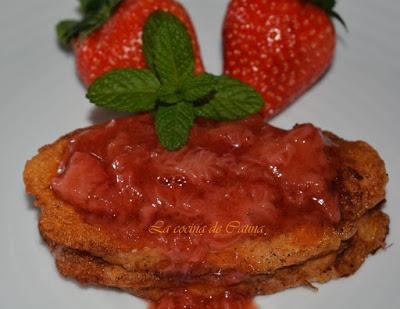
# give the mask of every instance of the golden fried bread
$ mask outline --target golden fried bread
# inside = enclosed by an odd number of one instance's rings
[[[309,260],[302,264],[281,268],[270,274],[249,275],[244,281],[237,284],[224,284],[224,276],[219,276],[217,281],[213,275],[207,275],[202,278],[197,278],[196,283],[186,282],[185,287],[195,294],[208,295],[217,295],[227,290],[244,295],[264,295],[274,293],[285,289],[303,285],[308,286],[315,282],[322,283],[334,279],[350,275],[357,271],[368,255],[385,246],[385,239],[388,232],[389,219],[381,210],[375,209],[370,211],[355,223],[357,233],[349,240],[344,242],[340,250],[321,257]],[[137,296],[148,299],[157,300],[166,294],[173,293],[175,288],[182,284],[181,280],[174,282],[175,278],[162,278],[158,274],[149,272],[130,272],[120,266],[110,264],[99,258],[94,257],[89,254],[70,249],[56,246],[53,250],[57,266],[61,274],[67,277],[73,278],[84,284],[101,285],[123,289]]]
[[[340,197],[339,201],[342,218],[339,229],[325,224],[317,225],[309,221],[295,227],[283,234],[277,235],[267,241],[253,240],[246,240],[234,246],[215,253],[210,253],[207,257],[207,261],[210,271],[222,269],[235,269],[242,272],[261,273],[269,272],[283,267],[301,263],[311,258],[323,255],[339,249],[342,241],[350,237],[355,233],[353,223],[369,209],[373,207],[383,200],[385,196],[385,186],[387,179],[384,163],[374,149],[364,142],[347,142],[329,133],[324,133],[337,145],[331,148],[331,156],[337,165],[337,180],[335,185]],[[147,271],[159,268],[160,263],[169,263],[168,259],[158,252],[156,248],[149,248],[140,250],[128,245],[101,228],[86,224],[72,206],[57,198],[50,187],[50,181],[56,174],[59,163],[67,145],[69,139],[81,131],[77,131],[60,139],[53,144],[43,147],[35,157],[27,163],[24,175],[27,191],[35,196],[35,203],[41,210],[39,226],[43,238],[52,243],[56,243],[68,248],[92,254],[112,264],[120,265],[131,271]]]
[[[334,169],[336,177],[330,185],[337,196],[340,213],[340,221],[334,224],[325,220],[307,220],[300,219],[267,237],[244,237],[228,246],[207,252],[200,269],[194,271],[175,267],[170,272],[161,271],[174,262],[171,257],[166,255],[157,247],[137,248],[134,244],[122,240],[108,229],[87,223],[74,206],[57,197],[51,186],[51,181],[56,175],[70,140],[83,131],[78,130],[41,149],[38,154],[26,164],[24,175],[26,191],[34,195],[36,204],[40,209],[39,230],[54,254],[59,272],[65,276],[77,279],[81,283],[102,285],[123,289],[135,295],[158,301],[162,296],[173,294],[176,288],[184,287],[196,295],[218,295],[227,290],[246,295],[262,295],[301,285],[307,285],[311,282],[323,282],[354,273],[369,254],[384,246],[389,220],[379,209],[373,209],[385,199],[385,186],[388,180],[384,163],[375,150],[365,142],[348,142],[328,132],[323,132],[328,144],[327,157]]]

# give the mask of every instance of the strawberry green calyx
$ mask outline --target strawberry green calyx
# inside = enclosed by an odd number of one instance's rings
[[[336,19],[343,25],[346,30],[348,30],[347,26],[345,22],[341,16],[334,10],[334,8],[336,5],[336,0],[307,0],[312,4],[317,6],[323,10],[331,17]]]
[[[110,17],[116,8],[123,0],[80,0],[80,11],[83,16],[82,20],[65,20],[58,23],[56,29],[58,40],[62,46],[67,47],[70,45],[72,39],[76,37],[84,37],[104,24]]]

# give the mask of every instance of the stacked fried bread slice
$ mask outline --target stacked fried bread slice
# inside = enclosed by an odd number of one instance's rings
[[[323,223],[316,225],[310,222],[295,225],[288,231],[268,239],[245,239],[217,252],[210,252],[205,259],[206,267],[199,273],[164,273],[159,271],[161,265],[169,264],[171,259],[156,248],[137,249],[120,240],[104,229],[85,223],[72,206],[56,197],[50,186],[51,180],[57,173],[57,168],[70,139],[81,131],[76,131],[41,149],[35,157],[27,163],[24,174],[26,190],[35,196],[35,203],[40,209],[39,230],[55,256],[58,269],[62,275],[75,279],[84,284],[95,284],[119,288],[146,299],[157,300],[166,294],[173,293],[176,288],[184,287],[197,295],[216,295],[228,290],[247,295],[260,295],[273,293],[287,288],[319,282],[325,282],[332,279],[352,274],[360,267],[368,255],[385,246],[385,239],[388,232],[389,219],[380,209],[379,205],[384,201],[387,178],[384,163],[375,150],[364,142],[351,142],[345,141],[328,132],[323,133],[332,143],[329,154],[336,167],[337,175],[334,189],[338,192],[341,217],[340,224],[335,226]]]

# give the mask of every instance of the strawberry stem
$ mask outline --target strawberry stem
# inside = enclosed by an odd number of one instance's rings
[[[80,10],[83,16],[82,20],[74,20],[68,19],[58,23],[56,29],[58,40],[62,46],[66,47],[70,46],[71,40],[78,36],[83,37],[102,26],[111,16],[116,8],[121,2],[123,0],[80,0]]]
[[[334,9],[334,8],[336,5],[336,0],[306,0],[312,4],[317,6],[323,10],[331,17],[338,20],[343,26],[346,30],[347,32],[348,30],[348,28],[345,21],[344,20]]]

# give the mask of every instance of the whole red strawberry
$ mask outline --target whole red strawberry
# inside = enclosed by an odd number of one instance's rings
[[[254,87],[262,94],[265,101],[265,107],[262,113],[266,118],[270,118],[292,102],[320,78],[330,65],[334,52],[336,40],[335,30],[330,17],[336,17],[343,23],[342,19],[333,10],[335,0],[231,0],[224,24],[224,70],[225,74],[243,81]]]
[[[81,0],[81,11],[84,16],[82,21],[67,20],[58,24],[57,31],[60,42],[65,45],[72,43],[75,52],[77,69],[80,77],[86,86],[90,85],[95,79],[111,69],[128,67],[137,68],[142,68],[146,65],[142,51],[142,32],[144,24],[150,14],[157,10],[167,11],[175,15],[186,25],[192,38],[196,64],[196,74],[204,71],[195,31],[190,18],[184,7],[176,1],[172,0]]]

